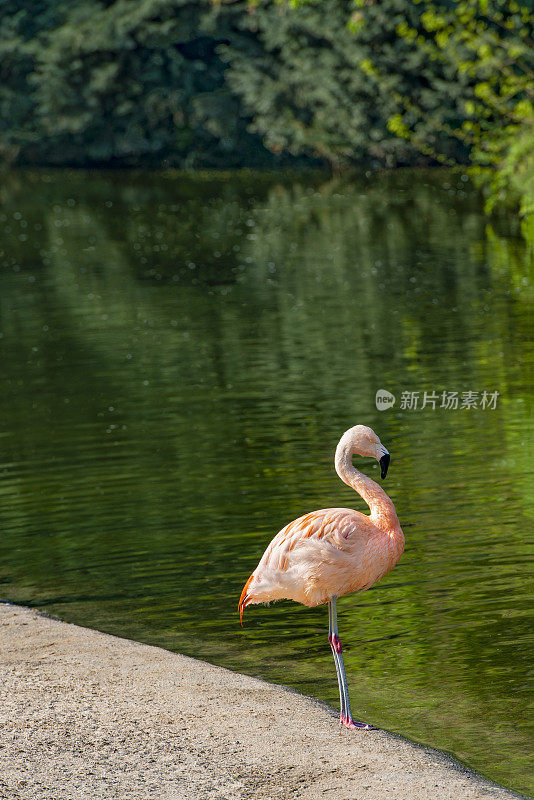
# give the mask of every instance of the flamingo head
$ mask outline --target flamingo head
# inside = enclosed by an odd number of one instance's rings
[[[350,457],[355,454],[365,457],[370,457],[374,458],[379,462],[381,470],[381,477],[383,480],[386,476],[390,460],[390,455],[387,449],[381,442],[379,438],[371,428],[364,425],[356,425],[345,432],[342,437],[337,447],[349,452]]]

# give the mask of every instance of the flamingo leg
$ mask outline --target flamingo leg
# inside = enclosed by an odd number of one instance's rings
[[[374,730],[374,727],[366,723],[355,721],[352,716],[347,680],[344,665],[341,642],[338,635],[337,612],[337,599],[334,595],[328,603],[329,613],[329,640],[334,658],[338,680],[340,696],[340,723],[350,728],[357,728],[369,730]]]
[[[340,723],[342,724],[346,716],[346,696],[344,690],[344,685],[342,676],[340,670],[338,655],[336,648],[336,641],[334,635],[339,640],[337,633],[337,625],[336,598],[334,597],[328,602],[329,622],[329,641],[334,659],[338,681],[340,697]]]

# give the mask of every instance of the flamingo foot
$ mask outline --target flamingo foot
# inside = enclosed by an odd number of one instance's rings
[[[375,727],[370,724],[353,720],[352,716],[348,716],[340,715],[340,724],[350,729],[375,730],[379,729]]]

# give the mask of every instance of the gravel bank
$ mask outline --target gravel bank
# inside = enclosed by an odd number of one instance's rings
[[[334,709],[286,689],[160,649],[57,621],[27,608],[0,604],[0,730],[0,798],[12,800],[151,800],[288,800],[295,797],[304,800],[477,800],[515,798],[519,796],[489,783],[434,750],[419,747],[383,731],[363,732],[340,729]]]

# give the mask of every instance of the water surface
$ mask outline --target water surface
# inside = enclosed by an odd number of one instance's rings
[[[60,618],[162,646],[275,681],[337,705],[337,683],[327,638],[327,608],[308,609],[289,602],[247,609],[245,631],[239,629],[236,605],[243,584],[275,532],[301,513],[331,505],[365,506],[333,471],[333,453],[340,434],[353,423],[371,424],[393,455],[385,486],[395,503],[408,543],[399,566],[369,592],[340,600],[340,622],[355,716],[450,752],[490,778],[525,792],[534,790],[527,719],[530,615],[527,593],[533,510],[531,349],[528,344],[529,255],[513,216],[487,221],[480,196],[461,173],[402,172],[337,179],[320,176],[133,174],[35,171],[10,173],[0,190],[0,348],[2,379],[0,402],[0,576],[2,597],[46,610]],[[443,408],[443,392],[476,393],[476,408]],[[374,395],[385,388],[397,397],[392,409],[377,411]],[[481,408],[483,393],[497,393],[495,407]],[[361,459],[357,465],[377,478],[377,465]],[[418,392],[417,409],[401,399]]]

